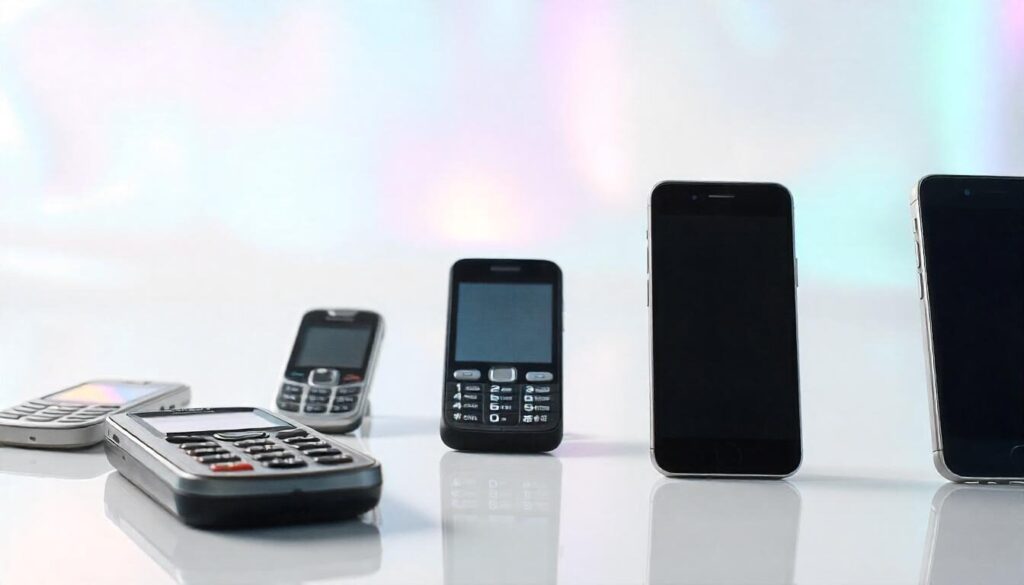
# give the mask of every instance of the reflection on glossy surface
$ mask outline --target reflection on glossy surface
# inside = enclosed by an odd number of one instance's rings
[[[973,583],[998,584],[1024,582],[1024,486],[1006,485],[969,485],[947,484],[936,491],[932,502],[922,582],[932,585]]]
[[[651,495],[651,520],[648,576],[650,584],[793,584],[801,505],[800,493],[793,485],[783,481],[719,481],[661,480]]]
[[[381,562],[381,538],[377,526],[367,518],[339,523],[238,531],[206,531],[190,528],[180,522],[117,473],[111,473],[106,480],[104,498],[107,517],[180,584],[218,583],[246,585],[295,583],[332,578],[370,575],[379,570]]]
[[[559,526],[562,466],[558,459],[547,455],[489,455],[449,452],[441,458],[441,492],[445,583],[449,585],[516,583],[556,583],[558,570]]]
[[[88,479],[97,477],[111,470],[101,445],[97,445],[86,449],[74,450],[51,450],[10,447],[0,447],[0,474],[12,474],[64,479]]]

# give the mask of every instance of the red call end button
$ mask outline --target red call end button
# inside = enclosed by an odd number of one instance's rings
[[[342,377],[342,382],[354,382],[362,380],[361,376],[354,374],[347,374]]]
[[[219,463],[210,465],[211,471],[218,472],[226,472],[249,471],[253,470],[253,466],[246,462],[235,462],[231,463]]]

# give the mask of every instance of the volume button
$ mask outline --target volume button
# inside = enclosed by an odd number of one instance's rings
[[[923,280],[922,275],[920,271],[917,272],[918,280],[919,296],[919,300],[923,300],[924,291],[923,288]]]
[[[648,279],[646,285],[647,283],[647,294],[646,298],[647,302],[647,307],[650,307],[651,303],[651,294],[650,279]]]

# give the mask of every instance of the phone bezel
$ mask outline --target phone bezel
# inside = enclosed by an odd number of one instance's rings
[[[656,255],[654,225],[656,216],[680,214],[703,216],[760,216],[781,217],[789,220],[789,243],[792,266],[794,317],[797,313],[797,281],[792,197],[786,188],[776,183],[695,182],[669,181],[657,185],[651,195],[648,221],[650,350],[651,456],[654,467],[667,476],[770,478],[784,478],[796,472],[802,462],[802,432],[800,426],[799,354],[797,319],[793,323],[794,332],[793,365],[796,375],[796,438],[792,440],[775,440],[736,438],[697,438],[687,439],[659,437],[656,422],[657,385],[654,352],[655,330],[657,326],[657,288],[655,284]]]

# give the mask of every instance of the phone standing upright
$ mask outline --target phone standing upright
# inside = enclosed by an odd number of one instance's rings
[[[384,332],[384,319],[376,312],[354,309],[321,309],[307,312],[302,319],[275,403],[277,411],[321,431],[335,433],[349,432],[358,428],[369,411],[369,391]]]
[[[914,191],[911,204],[917,255],[919,296],[923,313],[934,465],[941,475],[952,481],[1006,482],[1024,480],[1024,363],[1024,245],[1024,178],[936,175],[923,177]]]
[[[781,478],[796,472],[801,460],[801,443],[796,308],[796,263],[794,251],[792,202],[789,192],[779,184],[761,183],[664,182],[653,190],[650,205],[648,300],[651,320],[651,352],[652,459],[657,470],[670,477]]]
[[[556,263],[542,260],[463,259],[455,263],[451,269],[441,431],[443,443],[456,450],[507,452],[544,452],[556,448],[562,439],[562,274]]]

